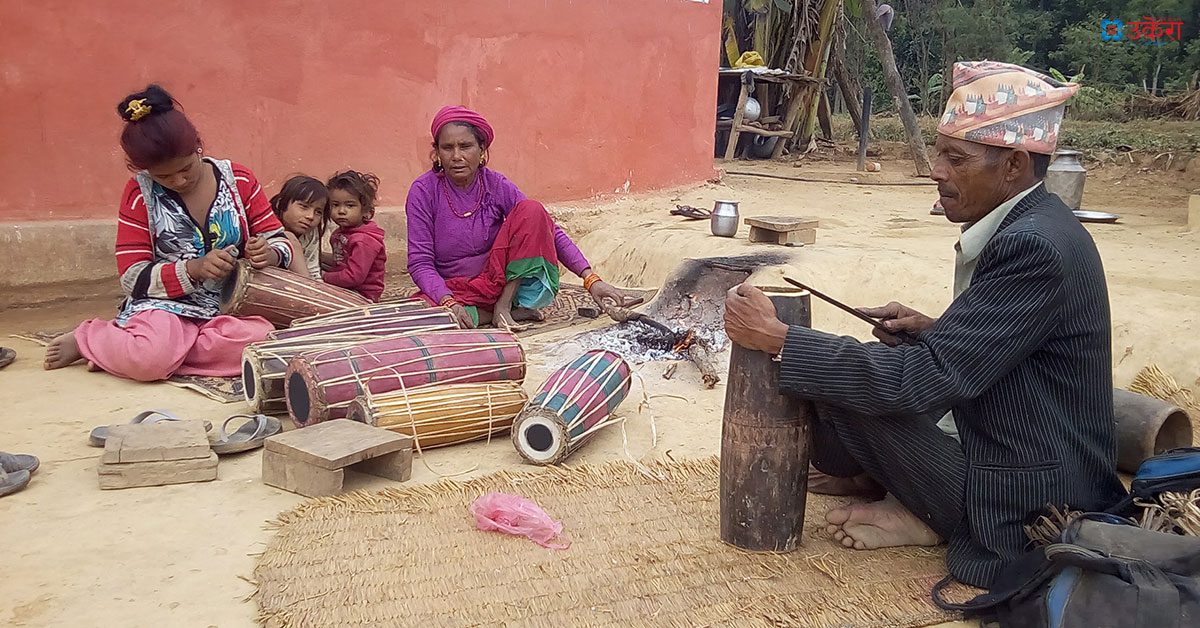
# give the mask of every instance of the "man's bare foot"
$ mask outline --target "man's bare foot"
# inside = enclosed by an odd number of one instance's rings
[[[522,307],[512,308],[511,315],[514,321],[536,321],[540,322],[545,320],[545,315],[539,310]]]
[[[886,490],[866,474],[850,477],[839,477],[831,476],[821,472],[810,466],[808,476],[808,491],[817,494],[843,496],[865,496],[876,500],[881,499],[886,495]]]
[[[828,532],[845,547],[862,550],[911,545],[922,546],[935,546],[943,541],[936,533],[890,494],[882,500],[863,504],[854,504],[832,510],[826,514]]]
[[[73,332],[69,332],[56,338],[47,346],[44,363],[44,370],[52,370],[69,366],[83,358]]]

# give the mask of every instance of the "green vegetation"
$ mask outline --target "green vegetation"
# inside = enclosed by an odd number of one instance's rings
[[[940,113],[950,89],[950,67],[954,61],[988,59],[1010,62],[1079,80],[1084,87],[1068,107],[1068,119],[1121,121],[1130,118],[1134,94],[1171,95],[1186,91],[1194,73],[1200,69],[1200,0],[917,0],[892,0],[896,18],[889,34],[909,97],[918,112]],[[876,55],[861,19],[847,18],[845,66],[863,85],[872,85],[876,96],[873,104],[876,111],[894,111]],[[1141,20],[1143,16],[1178,19],[1184,24],[1180,43],[1164,38],[1165,45],[1144,45],[1129,41],[1105,41],[1101,36],[1103,19],[1117,19],[1126,23]]]

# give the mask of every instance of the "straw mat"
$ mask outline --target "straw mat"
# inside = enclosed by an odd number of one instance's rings
[[[356,493],[309,501],[272,522],[278,530],[254,571],[260,623],[269,628],[344,626],[594,626],[897,627],[924,626],[954,619],[931,604],[929,590],[945,573],[943,549],[909,548],[863,552],[842,549],[823,531],[822,514],[845,500],[810,494],[803,548],[787,554],[746,553],[720,542],[718,522],[718,461],[714,459],[649,464],[654,480],[626,462],[545,470],[535,474],[501,472],[469,481]],[[569,550],[547,550],[522,537],[478,531],[468,508],[476,497],[493,490],[523,495],[538,503],[552,518],[563,521]]]

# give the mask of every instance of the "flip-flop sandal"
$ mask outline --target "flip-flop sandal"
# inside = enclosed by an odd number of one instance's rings
[[[277,419],[260,414],[256,415],[237,414],[229,417],[221,426],[218,438],[210,442],[213,451],[219,455],[238,453],[261,447],[264,443],[265,439],[278,433],[282,430],[282,425]],[[247,419],[236,431],[231,433],[227,432],[228,424],[237,419]]]
[[[129,424],[150,423],[154,423],[162,421],[179,421],[184,419],[170,413],[159,410],[150,410],[141,413],[134,417]],[[104,447],[105,445],[110,426],[98,426],[91,431],[89,438],[89,445],[95,447]],[[212,424],[205,420],[204,425],[206,431],[212,430]]]
[[[693,220],[701,220],[711,218],[711,211],[690,206],[684,205],[677,205],[675,210],[671,210],[670,214],[684,217]]]
[[[13,349],[5,347],[0,347],[0,369],[6,367],[14,361],[16,357],[16,353]]]
[[[6,472],[11,473],[24,470],[32,475],[37,471],[40,466],[40,461],[36,456],[24,454],[11,454],[0,451],[0,469]]]
[[[7,472],[0,469],[0,497],[2,497],[19,491],[23,489],[29,484],[31,476],[29,472],[24,470],[12,472]]]

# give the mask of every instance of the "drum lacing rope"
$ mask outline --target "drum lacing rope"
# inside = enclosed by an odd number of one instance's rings
[[[439,478],[450,478],[470,473],[478,469],[478,464],[469,469],[449,474],[443,474],[433,469],[426,459],[420,445],[415,419],[415,415],[412,411],[412,405],[407,388],[404,383],[403,378],[399,373],[395,374],[404,398],[405,408],[409,417],[412,441],[417,453],[426,469]],[[365,390],[365,399],[369,408],[373,398],[368,385]],[[489,403],[489,428],[493,417],[491,417],[492,411]]]
[[[438,358],[468,354],[480,351],[492,352],[512,348],[521,348],[520,343],[514,340],[510,342],[497,342],[484,345],[455,343],[435,345],[425,345],[425,349],[467,347],[464,349],[418,357],[393,364],[375,367],[361,371],[351,368],[351,373],[315,383],[323,387],[353,382],[362,385],[361,376],[368,376],[368,381],[379,375],[399,374],[398,367],[427,361],[434,356]],[[525,368],[526,362],[522,351],[522,360],[518,362],[497,364],[489,368],[483,368],[473,365],[449,367],[433,370],[415,371],[408,374],[415,375],[461,371],[469,371],[466,375],[419,386],[459,383],[484,375],[504,373],[511,368]],[[355,364],[351,358],[360,356],[352,356],[346,353],[346,347],[315,355],[310,361],[314,367],[323,364],[341,362]],[[418,347],[401,347],[373,353],[364,349],[362,353],[381,362],[378,356],[412,351]],[[347,407],[352,400],[328,404],[329,409]],[[327,354],[341,351],[341,356],[324,359]]]

